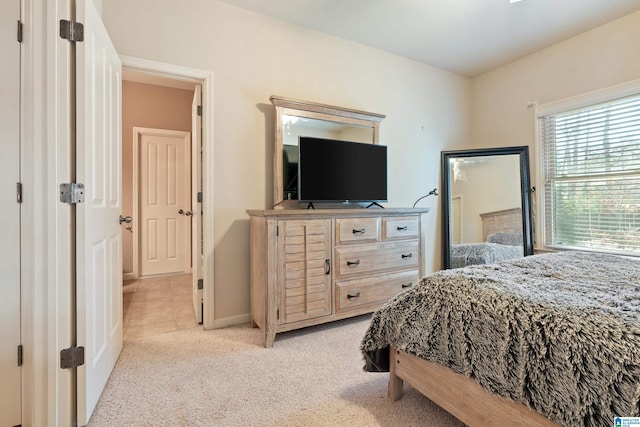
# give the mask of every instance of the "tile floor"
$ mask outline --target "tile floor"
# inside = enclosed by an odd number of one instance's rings
[[[126,281],[123,282],[124,339],[128,340],[196,327],[201,327],[196,321],[192,301],[191,274],[181,274],[179,275],[165,276]]]

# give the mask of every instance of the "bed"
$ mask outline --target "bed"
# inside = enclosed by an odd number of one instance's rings
[[[495,264],[480,265],[438,272],[424,278],[414,287],[396,296],[374,314],[361,344],[366,370],[372,372],[390,372],[389,397],[399,399],[404,380],[468,425],[595,426],[611,425],[615,416],[640,417],[640,261],[616,256],[581,252],[564,252],[532,256]]]

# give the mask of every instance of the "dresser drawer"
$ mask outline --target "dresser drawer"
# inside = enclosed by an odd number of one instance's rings
[[[419,224],[417,216],[407,216],[405,217],[384,217],[382,220],[382,240],[388,240],[417,239],[419,232]]]
[[[403,242],[365,245],[337,247],[335,259],[335,277],[337,279],[381,272],[413,269],[417,269],[419,264],[419,249],[418,241],[411,241],[409,242]]]
[[[340,218],[335,221],[336,229],[336,245],[352,243],[362,243],[375,242],[379,241],[380,231],[380,218]]]
[[[411,287],[416,284],[419,279],[418,270],[388,274],[360,279],[355,279],[346,281],[336,282],[335,293],[335,309],[337,313],[349,310],[364,308],[368,306],[374,308],[378,307],[400,292]]]

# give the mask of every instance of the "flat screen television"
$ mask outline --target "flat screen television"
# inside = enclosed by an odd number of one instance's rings
[[[298,181],[298,200],[304,202],[387,202],[387,146],[380,145],[302,136],[299,138]]]

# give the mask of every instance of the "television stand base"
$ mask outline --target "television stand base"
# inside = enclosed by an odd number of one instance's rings
[[[376,206],[380,208],[384,209],[384,207],[380,205],[380,204],[376,202],[373,202],[369,204],[366,208],[369,208],[373,206]]]
[[[315,210],[315,205],[314,207],[313,202],[309,202],[306,209],[311,209]]]

